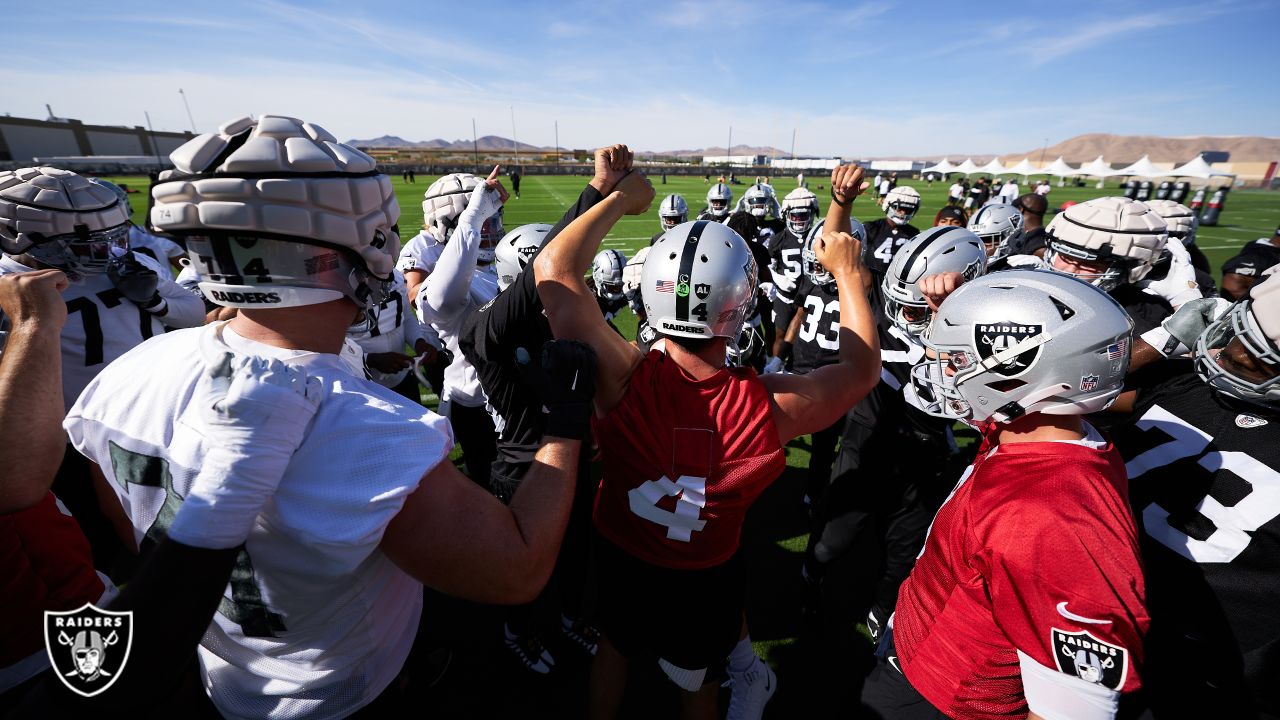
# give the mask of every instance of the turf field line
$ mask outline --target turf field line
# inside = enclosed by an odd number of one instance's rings
[[[569,204],[568,200],[559,193],[552,189],[550,185],[546,183],[542,176],[533,176],[533,179],[537,180],[540,187],[557,200],[562,208],[567,208]]]

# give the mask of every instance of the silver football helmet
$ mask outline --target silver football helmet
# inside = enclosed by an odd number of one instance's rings
[[[775,194],[770,186],[757,182],[745,191],[737,209],[748,212],[759,219],[771,215],[777,217],[780,213]]]
[[[659,214],[661,229],[667,231],[679,224],[688,221],[689,208],[685,199],[680,194],[671,194],[664,198],[659,206]]]
[[[797,188],[785,196],[782,205],[782,212],[788,229],[798,238],[804,238],[811,228],[820,211],[818,197],[812,192],[805,188]]]
[[[1010,204],[1000,203],[993,203],[982,206],[970,219],[967,228],[981,239],[991,260],[997,260],[1010,254],[1013,248],[1018,246],[1023,236],[1023,217],[1021,212]]]
[[[476,186],[483,183],[484,179],[470,173],[453,173],[442,177],[433,182],[424,193],[423,208],[425,225],[432,235],[442,242],[447,242],[456,227],[459,218],[468,205],[472,192]],[[481,242],[476,264],[485,265],[494,262],[496,245],[504,235],[503,218],[503,208],[485,220],[480,232]]]
[[[538,223],[520,226],[509,232],[500,240],[495,251],[495,265],[500,290],[504,290],[512,284],[538,250],[552,228],[550,224]]]
[[[1180,240],[1184,246],[1194,245],[1199,222],[1198,215],[1185,205],[1168,199],[1144,201],[1146,205],[1162,217],[1166,223],[1168,236]]]
[[[735,232],[721,223],[705,220],[684,223],[665,233],[651,248],[643,265],[641,291],[648,322],[662,335],[694,338],[719,337],[736,338],[753,303],[758,279],[755,259],[745,241]]]
[[[614,301],[620,300],[624,294],[624,271],[627,265],[627,257],[618,249],[606,249],[597,254],[593,260],[591,272],[597,295],[607,300]]]
[[[929,324],[932,312],[918,284],[923,277],[946,272],[960,272],[967,283],[985,273],[988,261],[987,253],[979,236],[969,230],[954,226],[938,226],[924,231],[895,253],[883,280],[881,288],[884,299],[886,315],[894,325],[910,335],[918,337]]]
[[[912,369],[913,392],[907,398],[927,413],[946,418],[1007,423],[1029,413],[1064,415],[1092,413],[1106,408],[1121,391],[1128,366],[1132,322],[1122,307],[1102,290],[1061,273],[1033,270],[1011,270],[983,276],[961,286],[944,301],[920,339],[932,355]]]
[[[823,227],[823,221],[815,222],[805,237],[801,252],[802,270],[817,286],[825,285],[834,281],[833,277],[830,272],[826,270],[818,260],[814,246],[817,239],[822,233]],[[865,244],[867,235],[865,227],[858,219],[850,217],[849,233]]]
[[[730,211],[730,204],[733,198],[733,194],[729,186],[723,183],[717,183],[709,189],[706,198],[708,206],[708,211],[713,217],[720,218],[726,217]]]
[[[1194,364],[1197,372],[1203,380],[1219,391],[1245,401],[1273,408],[1280,408],[1280,281],[1269,279],[1252,286],[1248,298],[1237,303],[1224,315],[1201,334],[1193,351]],[[1252,367],[1242,365],[1241,351],[1252,357],[1256,364]]]
[[[1077,204],[1056,215],[1045,229],[1048,247],[1044,260],[1057,270],[1058,265],[1080,267],[1081,262],[1099,266],[1096,270],[1060,270],[1109,291],[1124,283],[1136,283],[1146,276],[1163,251],[1167,241],[1167,224],[1144,203],[1123,197],[1104,197]]]
[[[915,189],[909,186],[897,186],[884,197],[883,205],[886,215],[890,222],[899,226],[907,224],[919,210],[921,203],[921,196]]]
[[[27,254],[44,265],[62,270],[74,278],[104,273],[110,261],[128,249],[129,210],[114,191],[71,172],[49,167],[33,167],[0,173],[0,250],[9,255]]]

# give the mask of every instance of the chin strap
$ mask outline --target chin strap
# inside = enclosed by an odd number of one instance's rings
[[[1064,391],[1070,391],[1071,385],[1060,383],[1048,386],[1029,394],[1017,402],[1008,403],[992,413],[991,418],[999,423],[1008,423],[1020,417],[1033,410],[1036,404],[1045,399]]]

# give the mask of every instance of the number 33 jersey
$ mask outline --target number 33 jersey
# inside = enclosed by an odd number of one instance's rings
[[[257,520],[198,652],[206,686],[219,710],[226,717],[344,717],[373,699],[398,673],[412,643],[422,608],[422,586],[378,550],[384,532],[428,469],[446,457],[453,444],[447,421],[370,381],[353,376],[337,355],[302,352],[267,346],[239,337],[228,327],[221,334],[231,352],[275,358],[300,367],[325,385],[325,396],[270,503]],[[76,449],[98,464],[133,525],[135,538],[142,547],[165,536],[212,443],[198,408],[209,401],[207,371],[198,349],[199,333],[215,331],[214,325],[158,335],[116,360],[91,381],[63,423]]]
[[[786,462],[772,417],[768,391],[751,368],[724,368],[702,381],[694,380],[662,351],[652,349],[632,374],[625,398],[603,418],[595,418],[594,429],[603,460],[603,478],[595,501],[594,519],[597,530],[610,541],[642,561],[661,567],[688,569],[710,568],[728,560],[737,549],[746,512],[764,489],[782,474]]]
[[[1153,696],[1183,703],[1190,715],[1211,697],[1217,717],[1243,716],[1221,703],[1241,702],[1280,715],[1280,614],[1277,604],[1280,593],[1280,413],[1231,400],[1215,392],[1192,371],[1190,361],[1178,360],[1163,362],[1135,380],[1141,383],[1131,421],[1115,430],[1115,441],[1126,461],[1134,511],[1140,527],[1152,621],[1150,679]]]

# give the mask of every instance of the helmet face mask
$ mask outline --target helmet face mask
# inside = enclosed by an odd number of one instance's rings
[[[900,186],[893,189],[884,198],[884,208],[887,219],[893,224],[899,226],[907,225],[918,211],[921,203],[921,198],[918,192],[914,188],[907,186]]]
[[[985,274],[987,266],[987,255],[979,237],[969,230],[953,226],[938,226],[924,231],[895,253],[881,283],[881,293],[884,298],[885,313],[894,325],[909,335],[918,338],[930,323],[932,312],[918,284],[923,277],[948,272],[959,272],[966,282]]]
[[[708,210],[711,215],[717,218],[722,218],[728,216],[730,209],[730,204],[732,200],[732,191],[728,186],[722,183],[717,183],[708,191],[707,196]]]
[[[1008,256],[1023,235],[1023,214],[1011,205],[999,203],[982,206],[968,222],[967,228],[981,238],[990,259],[995,260]]]
[[[787,194],[782,203],[782,212],[787,227],[797,238],[805,238],[820,213],[819,201],[814,193],[805,188],[798,188]]]
[[[1127,258],[1118,258],[1050,239],[1044,260],[1053,270],[1068,274],[1108,292],[1120,286],[1128,273]]]
[[[129,223],[109,228],[92,232],[82,229],[76,234],[51,237],[28,247],[24,253],[44,265],[62,270],[73,278],[104,274],[111,261],[128,251]]]
[[[1280,351],[1262,330],[1253,312],[1253,300],[1245,300],[1238,303],[1200,335],[1193,351],[1194,367],[1201,378],[1218,391],[1244,401],[1274,408],[1280,407]]]
[[[627,259],[621,251],[614,249],[610,249],[599,252],[593,260],[591,272],[596,294],[603,299],[613,302],[621,301],[624,297],[623,288],[623,273],[627,263]]]
[[[495,259],[495,250],[504,235],[503,213],[500,208],[499,211],[485,220],[480,231],[480,244],[477,256],[477,265],[485,266],[493,263]]]
[[[659,213],[661,229],[665,232],[682,223],[688,221],[689,208],[684,198],[678,194],[672,194],[663,199],[659,207]]]
[[[1126,283],[1136,283],[1147,275],[1165,248],[1167,241],[1167,225],[1160,216],[1143,203],[1122,197],[1104,197],[1073,205],[1057,215],[1045,229],[1047,250],[1043,259],[1057,271],[1072,275],[1109,292]]]

